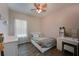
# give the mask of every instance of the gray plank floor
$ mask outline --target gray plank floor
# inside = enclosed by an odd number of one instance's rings
[[[57,52],[56,48],[53,48],[48,51],[44,53],[42,53],[34,46],[30,43],[26,43],[18,45],[19,51],[19,56],[57,56],[62,55],[59,51]],[[55,53],[55,51],[56,51],[56,52]]]
[[[26,43],[18,45],[19,49],[19,56],[37,56],[41,54],[41,52],[38,52],[40,51],[36,48],[30,43]]]

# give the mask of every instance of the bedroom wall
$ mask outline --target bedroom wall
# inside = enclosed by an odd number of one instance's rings
[[[8,35],[8,27],[7,29],[8,25],[5,23],[4,22],[4,21],[8,21],[9,17],[8,16],[9,13],[8,12],[7,4],[1,3],[0,4],[0,14],[2,18],[2,21],[0,17],[0,32],[4,32],[3,33],[5,37]]]
[[[35,17],[31,16],[21,13],[15,11],[9,10],[10,14],[9,12],[10,17],[9,15],[10,19],[9,20],[9,35],[14,35],[15,31],[14,30],[14,19],[18,19],[27,20],[27,25],[28,29],[27,27],[28,36],[30,36],[30,33],[35,32],[40,32],[40,18]]]
[[[47,16],[42,19],[42,31],[44,36],[53,37],[57,38],[59,36],[58,32],[59,34],[59,27],[61,26],[65,26],[65,27],[68,31],[72,31],[68,29],[74,29],[74,30],[79,28],[79,4],[75,5],[72,5],[65,8],[62,8],[62,9],[55,12],[54,13],[52,12],[53,13]]]

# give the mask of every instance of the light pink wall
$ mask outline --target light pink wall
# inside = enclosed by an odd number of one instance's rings
[[[57,11],[57,12],[53,14],[53,11],[52,14],[42,19],[42,31],[45,37],[46,36],[51,37],[56,37],[54,38],[58,37],[58,35],[59,31],[58,31],[60,26],[65,26],[67,30],[68,29],[70,28],[73,29],[78,29],[79,27],[79,5],[72,5],[74,6],[69,6],[65,8],[61,9],[63,10]]]
[[[0,14],[2,18],[2,21],[0,18],[0,32],[4,32],[3,33],[5,37],[8,35],[8,24],[4,24],[4,20],[8,21],[9,17],[8,16],[8,9],[7,4],[2,3],[1,5],[0,3]]]
[[[9,9],[10,14],[8,15],[10,15],[9,24],[9,35],[14,35],[15,31],[14,24],[14,20],[17,19],[26,20],[27,22],[27,27],[28,35],[29,35],[33,32],[40,32],[40,18],[32,16],[30,16],[26,14],[14,11],[10,10]]]

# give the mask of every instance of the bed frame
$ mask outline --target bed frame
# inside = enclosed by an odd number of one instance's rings
[[[46,51],[55,46],[55,45],[52,46],[47,48],[43,48],[33,40],[31,38],[31,43],[42,53],[46,52]]]

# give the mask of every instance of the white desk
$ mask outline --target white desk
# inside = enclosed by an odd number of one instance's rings
[[[74,44],[74,45],[78,45],[79,42],[77,38],[64,37],[58,37],[57,40],[57,49],[61,51],[62,51],[62,41],[63,41]]]

